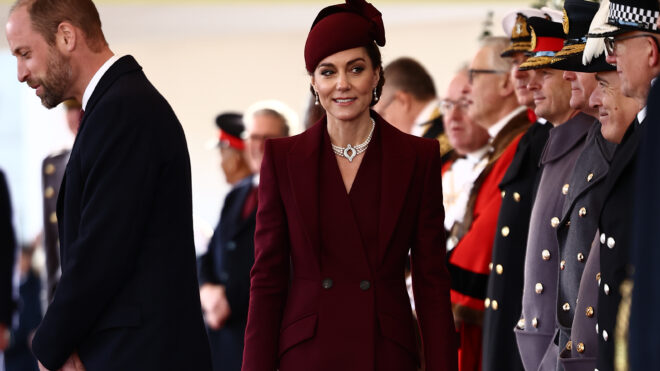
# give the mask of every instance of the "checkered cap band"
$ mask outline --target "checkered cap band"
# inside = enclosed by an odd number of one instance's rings
[[[640,29],[658,32],[658,28],[656,23],[660,14],[660,11],[641,8],[615,3],[610,3],[608,23],[616,25],[627,26]]]

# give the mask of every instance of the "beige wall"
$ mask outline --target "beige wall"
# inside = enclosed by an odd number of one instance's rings
[[[216,114],[225,110],[243,110],[251,103],[259,99],[277,98],[288,104],[302,116],[308,96],[308,80],[303,61],[303,50],[306,34],[318,10],[334,1],[315,1],[282,4],[276,3],[249,4],[237,3],[178,5],[100,5],[99,9],[107,38],[116,54],[133,54],[154,84],[171,103],[185,129],[192,160],[195,213],[215,225],[227,186],[221,176],[216,152],[205,149],[205,144],[216,135],[213,121]],[[442,94],[452,74],[460,64],[469,60],[476,49],[476,42],[489,9],[495,12],[493,31],[501,35],[501,16],[522,3],[484,2],[424,3],[390,2],[380,5],[374,2],[384,15],[387,43],[382,52],[386,63],[400,56],[411,56],[421,61],[435,78],[437,88]],[[0,5],[0,22],[5,25],[8,5]],[[31,110],[43,110],[31,93]],[[0,50],[8,46],[3,36],[0,40]],[[19,84],[14,79],[1,84]]]

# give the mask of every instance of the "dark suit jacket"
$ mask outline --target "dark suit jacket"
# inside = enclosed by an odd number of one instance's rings
[[[53,300],[33,340],[33,352],[48,369],[59,369],[72,353],[77,351],[87,370],[210,370],[210,355],[202,317],[196,273],[193,237],[190,164],[183,130],[170,106],[150,83],[135,60],[128,55],[115,62],[103,76],[92,94],[71,153],[58,199],[57,212],[61,244],[62,275]]]
[[[199,279],[200,285],[207,283],[224,285],[227,299],[231,310],[231,315],[221,330],[209,330],[209,337],[215,370],[235,370],[240,371],[241,366],[244,335],[246,325],[249,299],[250,273],[254,260],[254,235],[256,223],[256,208],[246,219],[242,219],[242,212],[246,199],[253,187],[253,177],[249,176],[238,183],[226,196],[218,224],[205,254],[199,258]]]
[[[445,263],[444,214],[440,195],[441,185],[439,143],[403,134],[372,112],[381,135],[382,159],[381,199],[376,262],[373,272],[365,271],[351,278],[352,273],[334,283],[322,275],[322,271],[353,271],[346,267],[320,267],[319,197],[319,178],[320,146],[326,126],[324,119],[302,134],[290,138],[267,141],[261,175],[255,244],[255,264],[251,273],[251,293],[244,356],[243,371],[275,371],[281,355],[286,354],[288,367],[279,371],[307,370],[324,371],[330,368],[322,359],[332,359],[334,353],[352,354],[343,361],[347,370],[374,370],[375,358],[393,370],[407,370],[411,365],[388,361],[395,357],[381,349],[388,347],[405,350],[413,358],[417,354],[411,317],[411,310],[404,279],[404,267],[408,250],[412,246],[412,273],[417,313],[423,338],[427,371],[456,370],[456,350],[449,298],[449,278]],[[355,329],[350,332],[337,331],[335,336],[317,337],[314,331],[321,325]],[[345,340],[359,338],[360,348],[345,349]],[[374,321],[378,324],[376,331],[362,331]],[[302,344],[310,351],[302,353],[295,350]],[[352,268],[357,262],[349,261]]]
[[[3,172],[0,170],[0,322],[10,328],[14,304],[12,293],[12,282],[15,257],[16,241],[12,225],[12,211],[10,198],[7,183]]]

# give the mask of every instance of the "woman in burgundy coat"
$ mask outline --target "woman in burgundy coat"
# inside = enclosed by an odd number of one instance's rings
[[[364,0],[348,0],[346,4],[330,6],[320,12],[311,28],[305,48],[305,60],[316,100],[328,114],[300,136],[267,141],[261,172],[255,244],[255,264],[251,273],[250,305],[246,332],[243,371],[372,371],[416,371],[419,362],[412,315],[404,278],[404,269],[410,248],[412,253],[412,271],[416,308],[422,336],[427,371],[456,370],[455,333],[449,301],[450,282],[446,266],[439,146],[436,140],[416,138],[398,131],[369,108],[378,100],[384,81],[379,46],[386,44],[380,12]]]

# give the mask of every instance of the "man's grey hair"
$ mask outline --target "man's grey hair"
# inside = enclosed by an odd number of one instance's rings
[[[509,38],[501,36],[491,36],[483,39],[481,43],[481,47],[483,48],[487,47],[489,50],[490,65],[494,70],[505,71],[510,71],[512,64],[512,58],[502,58],[501,55],[504,50],[509,46],[511,42]]]

